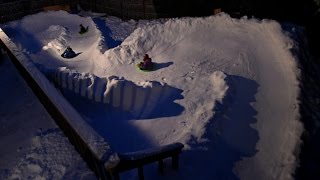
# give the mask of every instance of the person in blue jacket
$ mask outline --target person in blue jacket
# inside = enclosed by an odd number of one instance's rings
[[[72,50],[72,48],[68,46],[65,51],[61,54],[62,57],[67,58],[71,58],[76,57],[76,53]]]

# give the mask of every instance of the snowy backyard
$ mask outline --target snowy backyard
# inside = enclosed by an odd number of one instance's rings
[[[155,165],[147,166],[145,174],[147,179],[266,179],[291,179],[297,164],[296,151],[300,144],[300,138],[303,128],[300,119],[298,98],[299,90],[297,59],[291,52],[296,42],[282,29],[282,25],[275,21],[243,18],[235,19],[223,13],[213,16],[198,18],[178,18],[153,20],[123,21],[115,17],[102,17],[98,14],[83,12],[79,14],[72,14],[62,11],[50,11],[27,16],[19,20],[0,25],[3,30],[19,48],[59,90],[89,124],[118,152],[132,152],[177,142],[183,143],[185,147],[180,157],[180,169],[176,172],[166,168],[163,176],[159,174]],[[154,64],[154,70],[147,72],[139,70],[136,65],[141,62],[145,54],[149,54]],[[0,172],[0,176],[13,178],[19,176],[24,179],[23,174],[8,166],[6,172]],[[68,46],[76,52],[75,58],[64,58],[60,56]],[[131,171],[123,174],[120,178],[129,179],[137,179],[137,172]],[[88,25],[88,32],[79,35],[79,24]],[[65,177],[61,173],[54,177]]]

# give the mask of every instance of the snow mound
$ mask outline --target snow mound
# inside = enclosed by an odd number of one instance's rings
[[[68,41],[70,40],[70,36],[69,33],[70,33],[67,28],[57,25],[52,25],[42,34],[49,34],[51,39],[46,46],[43,46],[42,50],[47,50],[51,48],[55,50],[56,52],[61,54],[64,49],[68,46]]]
[[[229,87],[228,86],[225,80],[227,76],[223,72],[219,71],[215,71],[210,77],[213,88],[213,92],[212,96],[216,98],[218,101],[222,102],[222,100],[224,97]]]
[[[154,57],[164,53],[171,48],[176,48],[175,45],[195,34],[197,30],[206,29],[211,29],[214,23],[218,25],[217,21],[228,21],[232,20],[227,14],[223,14],[219,17],[215,17],[213,16],[205,18],[179,18],[169,19],[166,21],[152,21],[148,23],[142,24],[142,22],[134,32],[123,41],[121,45],[106,52],[105,55],[108,60],[114,60],[112,61],[122,62],[122,64],[131,64],[134,60],[138,59],[143,56],[146,52],[150,53]]]

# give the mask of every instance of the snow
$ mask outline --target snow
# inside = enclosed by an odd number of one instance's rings
[[[199,18],[181,18],[146,21],[122,21],[114,17],[84,17],[60,11],[41,13],[25,17],[21,20],[8,23],[2,27],[9,36],[32,61],[38,65],[43,73],[61,88],[64,95],[90,125],[118,152],[130,152],[181,141],[186,147],[181,158],[181,171],[158,177],[151,167],[145,172],[154,179],[192,179],[196,177],[203,179],[292,179],[292,174],[297,164],[295,152],[300,143],[299,139],[302,129],[299,119],[299,103],[297,98],[299,92],[297,60],[290,51],[295,42],[282,31],[281,24],[273,20],[239,19],[234,19],[224,13],[214,16]],[[141,72],[135,67],[145,53],[149,54],[155,63],[155,70],[150,72]],[[65,46],[70,46],[79,55],[72,59],[65,59],[60,56]],[[78,34],[80,23],[89,27],[89,32],[83,35]],[[137,175],[133,173],[125,178]]]
[[[7,55],[0,54],[0,101],[0,115],[0,179],[63,179],[61,178],[70,179],[90,179],[94,179],[94,175],[89,169],[71,144],[54,122],[28,86],[11,63]]]

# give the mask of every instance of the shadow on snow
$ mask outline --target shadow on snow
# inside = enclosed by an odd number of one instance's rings
[[[99,102],[95,102],[79,95],[78,95],[71,91],[67,90],[63,90],[64,95],[69,101],[86,120],[98,133],[108,141],[117,152],[130,152],[150,148],[155,146],[149,138],[129,121],[132,120],[150,120],[156,118],[176,116],[180,115],[185,108],[174,102],[177,99],[182,99],[182,90],[169,86],[168,85],[166,92],[170,91],[170,95],[163,98],[160,98],[161,102],[157,103],[151,111],[149,106],[148,99],[145,100],[143,109],[138,115],[130,112],[127,112],[119,108],[115,108],[110,105]],[[151,112],[147,113],[143,112],[144,109]],[[141,115],[143,114],[147,114],[147,116]]]
[[[97,29],[101,32],[103,39],[100,45],[102,45],[101,53],[103,53],[107,50],[115,47],[121,44],[122,42],[118,40],[114,40],[111,35],[112,35],[112,33],[111,29],[107,26],[105,21],[103,19],[99,18],[93,18],[93,21],[96,25]]]
[[[153,62],[154,66],[154,70],[152,71],[154,71],[164,68],[168,67],[173,64],[173,62],[169,62],[161,63]]]
[[[251,104],[255,101],[255,95],[257,92],[258,85],[255,81],[238,76],[230,75],[227,78],[227,83],[230,85],[222,104],[217,101],[214,109],[215,115],[206,128],[206,132],[203,138],[212,139],[211,141],[198,144],[191,139],[189,144],[193,150],[187,151],[185,154],[185,162],[187,165],[191,156],[196,160],[195,164],[203,168],[196,168],[200,170],[207,169],[210,167],[210,171],[200,172],[196,172],[204,176],[200,179],[238,179],[234,171],[236,162],[240,161],[245,157],[252,157],[257,153],[256,144],[259,138],[258,131],[250,126],[257,121],[255,117],[258,114]],[[198,158],[194,158],[196,155]]]
[[[35,54],[42,50],[42,43],[33,35],[22,28],[20,24],[16,27],[12,28],[8,26],[4,26],[3,29],[6,33],[12,40],[21,50],[25,49],[29,52]]]
[[[251,104],[255,102],[255,95],[257,92],[258,84],[252,80],[238,76],[228,75],[227,80],[229,87],[227,94],[224,98],[222,103],[217,102],[214,109],[215,115],[209,122],[206,127],[206,131],[203,138],[207,141],[200,142],[193,138],[192,137],[188,143],[190,149],[184,151],[181,155],[179,174],[168,169],[164,175],[154,178],[154,174],[155,172],[148,173],[147,176],[153,177],[153,179],[193,179],[196,177],[201,180],[224,179],[232,180],[233,179],[239,179],[236,174],[235,169],[236,163],[247,157],[253,157],[257,152],[256,147],[259,137],[257,130],[256,130],[250,126],[258,121],[255,117],[258,114]]]

